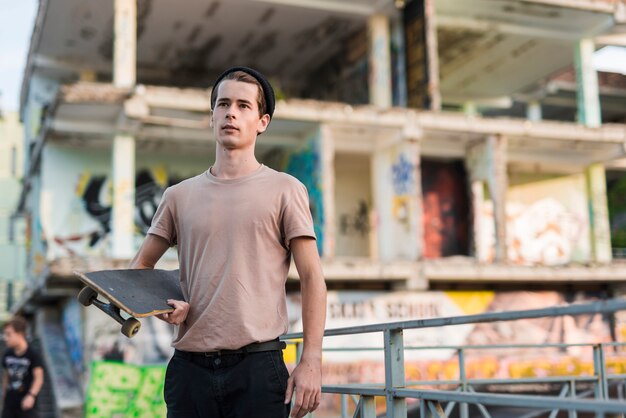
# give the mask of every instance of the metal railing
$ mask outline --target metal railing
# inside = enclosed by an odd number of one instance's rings
[[[414,320],[325,330],[324,337],[372,333],[383,333],[384,346],[385,384],[364,384],[324,385],[321,392],[341,395],[342,418],[347,416],[348,397],[352,397],[356,404],[353,418],[376,418],[375,397],[385,397],[387,418],[407,418],[407,398],[419,399],[420,417],[447,417],[458,403],[461,418],[469,418],[469,405],[475,405],[484,418],[491,418],[486,406],[504,406],[538,410],[540,412],[551,411],[550,418],[556,417],[559,411],[568,411],[569,418],[576,418],[579,411],[595,413],[596,417],[623,416],[626,411],[626,403],[622,400],[609,400],[609,381],[621,381],[621,390],[617,393],[623,394],[625,375],[606,375],[605,347],[624,345],[619,343],[589,344],[548,344],[532,347],[544,347],[593,346],[594,376],[573,376],[518,379],[467,379],[465,367],[465,354],[467,350],[481,348],[480,346],[446,346],[434,347],[441,349],[456,349],[459,357],[459,379],[444,381],[405,381],[404,352],[408,349],[433,349],[433,347],[404,347],[403,330],[469,324],[573,315],[606,314],[626,309],[626,300],[615,299],[599,302],[521,311],[497,312],[465,316]],[[563,383],[559,396],[538,396],[483,393],[474,391],[473,384],[527,384],[532,383]],[[591,393],[576,393],[576,383],[593,383],[595,399],[579,399]],[[414,389],[407,387],[418,385],[458,385],[457,390],[432,390]],[[281,338],[286,341],[302,339],[303,333],[292,333]],[[531,347],[530,345],[497,345],[482,348],[512,348]],[[302,350],[301,342],[296,341],[298,360]],[[445,411],[441,402],[448,402]],[[355,350],[359,348],[344,348],[340,350]],[[527,418],[537,415],[527,414]]]

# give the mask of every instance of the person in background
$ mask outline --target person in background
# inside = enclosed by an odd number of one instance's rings
[[[38,416],[36,408],[37,399],[44,381],[44,373],[43,366],[40,356],[29,344],[26,338],[27,322],[23,317],[14,317],[3,325],[3,337],[7,348],[3,356],[2,363],[4,369],[3,378],[3,394],[4,400],[1,418],[34,418]]]

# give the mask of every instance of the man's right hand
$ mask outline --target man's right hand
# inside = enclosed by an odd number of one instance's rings
[[[170,299],[166,301],[170,306],[174,307],[174,312],[156,315],[158,318],[168,323],[175,325],[179,325],[184,322],[188,314],[189,310],[189,304],[184,301]]]

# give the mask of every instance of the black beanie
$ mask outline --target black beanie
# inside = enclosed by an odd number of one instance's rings
[[[260,72],[248,67],[232,67],[221,74],[216,80],[213,85],[213,89],[211,95],[211,105],[213,108],[216,98],[218,84],[229,74],[237,71],[241,71],[246,73],[253,77],[258,81],[262,88],[266,106],[266,114],[269,114],[271,120],[275,107],[275,96],[273,88],[269,82]]]

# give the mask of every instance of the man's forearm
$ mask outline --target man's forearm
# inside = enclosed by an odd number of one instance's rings
[[[44,379],[43,373],[44,373],[42,368],[36,368],[33,373],[33,381],[30,388],[28,393],[29,393],[35,397],[39,395]]]
[[[306,278],[301,281],[303,326],[304,336],[304,344],[302,358],[321,359],[322,343],[325,325],[326,313],[326,302],[327,294],[324,280],[320,271],[313,277]]]

